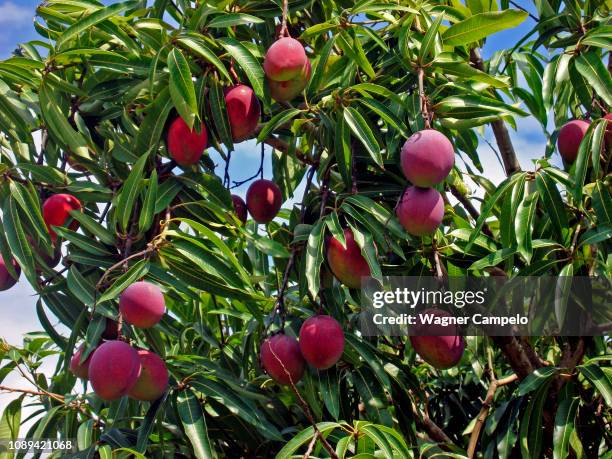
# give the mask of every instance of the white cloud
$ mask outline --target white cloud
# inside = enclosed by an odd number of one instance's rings
[[[18,25],[31,22],[34,14],[30,6],[18,5],[10,1],[0,3],[0,24],[5,24]]]

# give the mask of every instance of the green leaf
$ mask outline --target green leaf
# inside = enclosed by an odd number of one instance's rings
[[[343,229],[340,223],[337,212],[335,211],[328,214],[325,218],[325,223],[334,238],[339,241],[344,248],[346,248],[346,243]]]
[[[355,109],[351,107],[345,107],[343,113],[344,119],[356,137],[360,140],[376,164],[380,167],[384,169],[384,165],[380,147],[372,131],[363,116]]]
[[[346,188],[350,189],[352,185],[352,151],[350,143],[350,130],[343,116],[341,116],[336,123],[334,145],[334,152],[339,171],[343,179]]]
[[[576,69],[582,74],[588,83],[605,102],[608,106],[612,105],[612,77],[600,58],[596,52],[592,51],[579,54],[574,60]]]
[[[536,185],[545,210],[548,216],[557,237],[557,241],[561,243],[565,243],[568,233],[568,224],[567,215],[563,201],[554,181],[545,173],[538,173],[536,176]]]
[[[307,91],[308,96],[310,97],[317,93],[320,87],[326,72],[325,71],[329,57],[332,53],[336,35],[334,35],[327,40],[325,45],[322,49],[313,70],[311,79],[310,79]]]
[[[315,435],[314,428],[311,426],[300,432],[284,445],[284,447],[280,450],[276,456],[276,459],[291,459],[300,447],[307,445]],[[327,436],[327,434],[335,429],[340,428],[341,424],[333,422],[321,422],[316,424],[318,429],[322,435]]]
[[[367,108],[371,110],[378,115],[391,127],[398,131],[404,138],[408,138],[411,134],[405,124],[385,105],[372,98],[362,98],[358,101]]]
[[[471,236],[465,248],[465,252],[469,251],[476,239],[481,233],[482,228],[487,218],[489,218],[491,212],[497,203],[499,199],[503,197],[508,190],[511,190],[516,181],[520,179],[522,174],[514,174],[499,185],[493,194],[486,199],[484,205],[478,218]]]
[[[466,19],[456,23],[450,27],[442,34],[442,38],[444,45],[451,46],[457,46],[466,45],[482,39],[502,30],[514,27],[520,25],[528,16],[528,12],[508,9],[503,11],[479,13],[471,16]]]
[[[541,385],[548,381],[550,378],[558,373],[559,369],[554,367],[544,367],[534,371],[523,380],[519,386],[516,391],[516,396],[522,396],[527,394],[533,391],[538,389]]]
[[[471,264],[469,268],[471,270],[481,270],[487,267],[493,267],[498,265],[505,260],[515,254],[517,250],[516,247],[511,247],[498,250],[495,252]]]
[[[133,208],[142,186],[142,182],[145,166],[148,159],[148,155],[142,155],[134,165],[128,177],[125,181],[117,198],[116,213],[116,218],[121,229],[126,233],[129,231],[129,223],[132,216]]]
[[[226,49],[229,54],[246,74],[257,97],[262,100],[265,100],[264,79],[264,74],[262,66],[247,48],[241,43],[233,38],[227,37],[223,37],[216,40]]]
[[[72,152],[80,156],[89,157],[89,152],[87,142],[80,132],[75,130],[69,122],[65,113],[66,107],[62,107],[56,94],[43,79],[42,83],[39,90],[39,97],[40,109],[45,123],[50,132]]]
[[[603,397],[607,406],[612,406],[612,384],[609,377],[607,376],[597,364],[588,364],[577,367],[583,376],[591,382]]]
[[[418,56],[418,62],[422,65],[427,63],[427,59],[432,51],[435,47],[435,44],[438,38],[438,33],[439,27],[441,23],[444,18],[444,14],[440,14],[431,25],[427,29],[427,31],[421,43]]]
[[[352,380],[359,395],[365,406],[366,413],[370,419],[377,423],[386,424],[392,424],[391,417],[388,411],[387,402],[383,387],[378,379],[375,378],[370,368],[365,366],[354,369],[351,374]]]
[[[375,72],[367,58],[360,42],[359,38],[344,31],[336,35],[336,43],[344,53],[364,71],[369,78],[373,79],[375,76]]]
[[[379,95],[387,99],[400,105],[404,105],[405,103],[400,96],[395,93],[391,90],[383,86],[378,85],[373,83],[361,83],[350,87],[350,89],[358,92],[363,95],[368,97],[372,94]]]
[[[515,115],[522,116],[526,116],[529,114],[516,107],[507,104],[496,99],[480,95],[466,94],[468,95],[455,95],[447,97],[435,104],[433,108],[437,115],[444,117],[448,117],[462,119],[466,119],[491,116],[495,115],[500,116],[504,115],[509,116]]]
[[[167,62],[170,74],[170,83],[169,87],[172,100],[175,107],[190,129],[193,129],[195,121],[199,116],[198,106],[196,94],[191,72],[187,61],[179,49],[173,48],[168,55]]]
[[[244,279],[249,279],[249,275],[230,248],[225,243],[222,239],[215,234],[215,232],[200,223],[190,219],[178,219],[182,222],[188,225],[196,231],[199,232],[202,237],[204,237],[214,244],[220,251],[232,264],[234,268]]]
[[[248,14],[240,13],[223,13],[219,15],[214,17],[207,25],[208,28],[223,28],[236,26],[240,25],[251,24],[260,24],[265,22],[264,20],[254,16]]]
[[[509,83],[508,78],[503,76],[497,77],[477,69],[473,67],[460,56],[455,53],[443,52],[436,56],[435,60],[430,64],[434,68],[442,70],[445,74],[458,76],[467,79],[485,83],[495,88],[503,88],[508,87]]]
[[[371,276],[377,280],[382,281],[382,272],[378,261],[376,248],[371,234],[362,231],[355,226],[349,223],[352,230],[355,241],[361,249],[361,252],[370,268]]]
[[[81,363],[84,363],[89,356],[93,353],[98,346],[105,330],[107,321],[106,317],[99,315],[95,315],[88,324],[85,336],[85,347],[81,357]],[[93,287],[92,289],[89,291],[93,291]]]
[[[602,226],[600,227],[596,227],[586,232],[580,237],[578,247],[581,247],[585,245],[597,244],[612,238],[612,227],[608,226]]]
[[[375,425],[371,424],[361,426],[360,431],[362,432],[368,437],[373,440],[375,444],[379,447],[381,452],[385,455],[386,458],[393,459],[395,456],[392,447],[387,438]]]
[[[599,225],[605,225],[612,226],[612,197],[608,188],[602,181],[599,180],[595,182],[592,193],[592,206],[597,217],[597,221]]]
[[[56,43],[56,48],[62,48],[70,39],[83,32],[90,30],[95,25],[100,23],[105,20],[117,15],[123,11],[136,5],[138,3],[133,1],[130,1],[111,5],[105,8],[99,9],[91,14],[77,21],[64,31],[60,35]]]
[[[517,210],[516,217],[514,220],[516,239],[518,252],[529,265],[533,252],[532,242],[533,220],[537,207],[539,195],[535,192],[530,195],[526,195],[520,203]]]
[[[177,398],[177,409],[183,428],[193,447],[194,456],[198,459],[212,459],[214,456],[208,433],[205,416],[200,402],[190,388],[180,392]]]
[[[54,227],[55,232],[61,237],[90,254],[104,257],[112,255],[111,254],[108,249],[90,237],[80,234],[63,227]]]
[[[70,211],[70,216],[79,223],[82,228],[90,232],[102,242],[107,245],[116,246],[116,239],[114,234],[91,217],[85,213],[77,210]]]
[[[257,138],[258,142],[262,142],[266,139],[278,128],[284,125],[297,116],[303,112],[295,108],[291,108],[278,113],[275,115],[264,125]]]
[[[340,412],[340,375],[338,371],[335,367],[323,371],[321,370],[318,371],[319,381],[319,390],[323,399],[325,406],[331,415],[333,419],[338,420]]]
[[[569,443],[570,437],[575,428],[574,425],[576,413],[579,403],[579,398],[567,398],[560,402],[555,418],[555,423],[553,435],[553,459],[565,459],[569,453]]]
[[[138,431],[136,450],[144,454],[146,452],[149,439],[155,425],[155,420],[158,414],[163,411],[167,397],[167,391],[162,396],[152,403],[149,408]],[[183,423],[183,417],[180,408],[180,403],[177,403],[177,410]],[[187,429],[184,422],[183,425],[187,434]],[[188,434],[188,438],[191,439]],[[181,397],[182,394],[178,396]]]
[[[574,273],[573,264],[570,262],[562,268],[556,281],[554,304],[554,309],[555,315],[559,329],[562,329],[565,321],[568,301],[571,290],[572,281]]]
[[[89,306],[94,303],[93,288],[92,284],[84,278],[75,265],[74,265],[69,268],[67,279],[67,285],[72,294],[86,305]]]
[[[37,317],[41,325],[45,331],[57,345],[61,348],[66,347],[67,340],[61,335],[56,331],[55,326],[51,322],[47,316],[43,306],[42,300],[40,298],[36,303],[36,309]]]
[[[344,203],[352,204],[362,209],[367,212],[377,220],[385,229],[389,231],[398,238],[403,239],[408,238],[407,233],[391,212],[381,204],[364,195],[357,194],[347,197],[344,201]]]
[[[3,209],[3,225],[7,241],[13,256],[32,285],[37,286],[38,282],[34,264],[34,260],[32,254],[30,244],[27,240],[21,221],[21,217],[18,212],[15,200],[9,197],[5,202]]]
[[[93,437],[93,419],[89,419],[81,424],[78,428],[77,435],[77,443],[79,451],[83,451],[91,446]]]
[[[206,45],[206,43],[200,35],[195,33],[186,33],[177,37],[177,43],[206,60],[215,66],[227,81],[233,81],[225,66],[222,62]]]
[[[266,237],[260,236],[253,238],[254,246],[265,254],[273,257],[284,258],[289,258],[290,254],[283,244]]]
[[[234,151],[234,146],[230,123],[229,123],[223,90],[216,78],[209,79],[209,103],[210,109],[215,126],[221,140],[225,145],[228,151]]]
[[[323,260],[324,232],[324,224],[325,220],[320,219],[313,227],[308,238],[306,250],[306,275],[309,293],[315,298],[318,296],[320,285],[320,267]]]
[[[0,437],[3,441],[16,440],[19,436],[19,432],[21,420],[21,415],[22,403],[25,395],[21,395],[15,399],[5,404],[0,421]],[[8,459],[13,457],[12,453],[10,453],[6,452],[0,452],[0,459]]]
[[[214,380],[204,376],[200,376],[193,381],[193,387],[199,391],[223,405],[231,412],[255,427],[268,438],[276,440],[281,440],[282,438],[275,426],[270,423],[250,400],[242,397],[232,389],[221,382]]]
[[[155,205],[157,198],[158,181],[157,176],[157,171],[153,170],[148,182],[147,193],[146,193],[139,219],[139,232],[143,233],[151,227],[155,213]]]
[[[143,259],[134,264],[128,271],[115,280],[111,287],[109,288],[97,299],[96,304],[100,304],[115,298],[130,285],[146,275],[149,269],[149,260]]]
[[[521,452],[523,459],[529,459],[540,456],[542,445],[543,430],[542,427],[542,414],[545,403],[547,399],[548,389],[552,380],[548,379],[545,383],[540,385],[525,408],[523,415],[520,422],[519,435],[519,440]]]
[[[144,120],[140,126],[135,142],[134,153],[139,157],[153,151],[157,151],[157,147],[161,138],[168,116],[173,106],[171,96],[168,88],[164,88],[156,96],[154,101],[146,108],[145,113]]]
[[[28,225],[34,232],[42,243],[44,248],[48,253],[51,249],[51,240],[45,223],[42,216],[40,203],[38,197],[37,192],[33,187],[33,183],[28,183],[27,187],[15,181],[10,181],[9,184],[10,193],[20,206],[28,221]]]

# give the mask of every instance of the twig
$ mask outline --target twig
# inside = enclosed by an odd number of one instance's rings
[[[282,12],[281,25],[278,36],[278,39],[285,37],[289,37],[290,35],[287,28],[288,6],[288,0],[283,0],[282,8]]]
[[[306,416],[313,427],[315,433],[314,438],[320,440],[323,446],[329,453],[332,458],[338,459],[334,449],[325,438],[318,428],[311,411],[307,403],[303,398],[291,380],[290,385],[298,400]]]
[[[235,84],[239,84],[240,80],[240,79],[235,69],[234,61],[233,57],[230,61],[230,65],[229,70],[230,76],[232,77],[234,85]]]
[[[112,202],[109,201],[106,205],[98,221],[99,221],[100,224],[102,224],[108,213],[110,209],[111,205]]]
[[[515,7],[523,11],[528,13],[529,17],[536,22],[539,22],[539,18],[534,15],[531,13],[526,9],[515,2],[511,0],[508,2]]]
[[[449,444],[453,444],[453,441],[448,436],[429,416],[427,410],[423,413],[418,410],[416,405],[413,401],[412,405],[412,409],[414,416],[414,418],[421,427],[426,430],[430,438],[434,441],[440,443]]]
[[[105,280],[112,271],[121,267],[130,260],[138,257],[150,255],[152,253],[157,249],[153,244],[149,244],[149,245],[146,249],[128,256],[115,264],[108,269],[101,278],[96,285],[96,290],[99,290]]]
[[[253,175],[246,179],[241,181],[233,181],[234,185],[230,188],[232,189],[243,185],[258,177],[258,176],[263,179],[263,172],[265,156],[265,147],[263,143],[261,145],[261,153],[260,164],[258,170]]]
[[[229,167],[230,165],[231,155],[231,151],[229,151],[227,155],[227,156],[224,173],[224,186],[229,189],[230,185]]]
[[[428,102],[427,97],[424,90],[424,70],[422,67],[418,67],[418,80],[419,94],[421,109],[421,113],[424,120],[424,124],[426,129],[430,129],[431,125],[431,120],[428,107]]]
[[[307,450],[303,456],[303,459],[308,459],[313,451],[314,447],[316,444],[317,438],[319,438],[315,434],[310,442]]]
[[[42,285],[45,286],[47,285],[59,277],[69,269],[69,267],[67,266],[63,268],[50,277],[46,279],[42,282]]]
[[[54,393],[43,391],[39,391],[24,389],[11,388],[0,384],[0,391],[8,392],[13,393],[21,393],[33,396],[47,396],[52,398],[63,403],[65,399],[62,395]]]
[[[509,376],[501,379],[500,380],[494,379],[491,382],[481,409],[471,434],[467,452],[469,458],[472,459],[475,454],[476,448],[480,435],[481,431],[494,399],[495,393],[498,388],[512,383],[513,382],[518,380],[518,377],[515,373]]]

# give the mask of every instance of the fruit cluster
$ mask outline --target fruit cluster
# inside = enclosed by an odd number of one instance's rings
[[[70,370],[76,376],[85,380],[89,380],[95,393],[104,400],[114,400],[126,395],[134,399],[144,401],[153,401],[162,396],[168,385],[169,375],[165,362],[152,351],[134,348],[125,342],[118,339],[119,332],[117,323],[107,318],[107,327],[101,337],[106,340],[83,360],[84,345],[81,345],[70,360]],[[130,285],[120,296],[119,308],[124,321],[136,327],[146,329],[158,324],[165,312],[165,302],[162,291],[156,285],[142,281]]]
[[[441,194],[433,187],[444,181],[447,177],[454,165],[454,148],[450,141],[444,134],[432,129],[427,129],[415,133],[403,144],[401,151],[401,168],[406,178],[411,182],[413,186],[408,187],[400,198],[396,208],[396,214],[400,222],[409,234],[416,236],[422,236],[433,234],[441,223],[444,216],[444,201]]]
[[[301,327],[299,334],[299,342],[294,338],[283,333],[276,334],[268,338],[261,343],[260,361],[263,368],[277,383],[285,385],[295,385],[303,376],[307,363],[319,370],[327,369],[335,365],[339,360],[344,350],[344,334],[341,326],[335,319],[328,315],[316,315],[306,320]]]

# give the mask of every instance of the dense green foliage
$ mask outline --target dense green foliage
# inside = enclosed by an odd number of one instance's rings
[[[13,57],[0,62],[1,252],[8,264],[13,255],[40,296],[36,307],[45,335],[28,336],[22,348],[2,347],[0,381],[17,366],[29,369],[41,391],[36,422],[27,438],[79,438],[80,457],[136,454],[145,457],[301,457],[312,443],[312,419],[340,457],[420,457],[446,451],[447,457],[466,457],[471,437],[483,457],[577,457],[602,457],[609,448],[612,394],[609,342],[604,338],[471,338],[460,365],[441,372],[420,361],[405,338],[364,339],[358,334],[359,292],[326,282],[325,239],[350,226],[374,275],[478,275],[611,274],[610,145],[606,146],[604,116],[612,104],[612,79],[606,64],[612,45],[608,9],[603,1],[539,0],[535,29],[520,42],[482,62],[479,50],[487,36],[525,21],[527,13],[510,7],[507,1],[290,1],[288,31],[306,45],[314,75],[303,95],[282,106],[270,99],[262,67],[263,54],[275,39],[282,10],[280,1],[133,1],[104,6],[94,0],[47,0],[38,8],[35,26],[42,40],[21,44]],[[234,77],[253,88],[263,107],[257,141],[272,145],[273,178],[287,200],[302,181],[307,191],[265,228],[250,221],[244,226],[234,215],[225,164],[216,165],[206,153],[196,167],[178,168],[168,159],[164,129],[177,114],[192,123],[201,119],[207,126],[211,145],[229,162],[233,145],[222,94]],[[163,287],[169,312],[156,327],[142,331],[123,324],[126,338],[163,356],[171,373],[171,389],[153,404],[124,399],[104,404],[67,370],[75,347],[84,340],[87,354],[96,347],[108,318],[117,318],[117,297],[128,285],[143,277]],[[424,127],[423,102],[434,126],[454,142],[458,166],[438,189],[447,195],[444,225],[431,237],[409,237],[392,212],[406,184],[399,167],[399,149],[407,137]],[[309,370],[297,387],[301,401],[289,387],[280,387],[261,371],[258,359],[261,340],[284,324],[288,334],[296,335],[303,320],[322,308],[345,327],[346,345],[340,364],[326,371]],[[54,248],[41,215],[41,202],[55,193],[71,193],[84,203],[84,213],[72,212],[81,229],[59,229],[65,269],[45,265]],[[526,115],[536,119],[549,140],[546,150],[525,153],[536,160],[531,171],[520,171],[506,129]],[[559,126],[574,117],[593,119],[574,164],[561,169],[551,163]],[[482,127],[492,123],[508,177],[498,187],[483,175],[477,148]],[[25,395],[4,409],[0,431],[15,436]],[[492,396],[482,432],[473,435],[489,385],[504,381]],[[52,355],[60,356],[55,375],[42,375],[36,367]],[[69,337],[56,332],[53,316],[70,329]],[[311,456],[330,457],[318,440]]]

